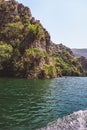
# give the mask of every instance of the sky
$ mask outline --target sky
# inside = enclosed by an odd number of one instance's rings
[[[57,44],[61,43],[71,48],[87,48],[87,0],[19,0],[17,1],[24,4],[24,5],[29,7],[33,16],[37,19],[39,19],[42,24],[47,30],[50,34],[51,38],[52,41]]]

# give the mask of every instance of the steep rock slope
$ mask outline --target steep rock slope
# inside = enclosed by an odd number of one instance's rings
[[[81,63],[83,71],[83,75],[86,76],[87,76],[87,58],[83,56],[82,56],[78,58],[78,61]]]
[[[87,49],[72,49],[73,54],[78,58],[78,60],[82,66],[83,71],[83,75],[86,76],[87,76]]]
[[[35,78],[51,78],[64,75],[81,75],[82,71],[81,65],[78,61],[73,55],[72,51],[68,48],[61,44],[54,44],[51,40],[50,36],[47,30],[41,25],[40,21],[35,19],[32,15],[30,9],[21,4],[14,0],[4,1],[6,0],[1,0],[0,3],[0,76],[9,76],[16,77]]]

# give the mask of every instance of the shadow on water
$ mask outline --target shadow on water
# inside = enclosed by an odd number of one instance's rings
[[[6,79],[1,78],[0,81],[0,127],[1,129],[0,130],[8,129],[9,130],[34,130],[38,128],[46,126],[49,122],[53,121],[61,117],[63,117],[75,111],[82,110],[86,108],[87,106],[87,78],[75,77],[70,77],[64,78],[65,77],[56,79],[48,80],[36,80],[20,79],[16,79],[4,78]]]

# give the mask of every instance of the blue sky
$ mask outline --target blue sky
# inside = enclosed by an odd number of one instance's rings
[[[58,43],[62,43],[67,46],[71,48],[87,48],[87,0],[17,0],[21,3],[22,3],[30,8],[33,16],[37,19],[39,19],[44,27],[47,29],[51,36],[51,40],[55,43],[60,44]]]

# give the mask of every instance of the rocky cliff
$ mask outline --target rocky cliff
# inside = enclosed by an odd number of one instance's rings
[[[87,76],[87,49],[72,49],[73,54],[78,58],[78,60],[82,66],[83,71],[83,75],[86,76]]]
[[[87,58],[83,56],[82,56],[78,58],[78,61],[81,63],[83,71],[83,75],[86,76],[87,76]]]
[[[81,65],[78,60],[74,57],[72,51],[68,48],[65,46],[61,44],[54,44],[51,40],[50,36],[48,32],[42,25],[39,20],[37,20],[33,17],[29,8],[24,6],[25,5],[21,4],[14,0],[4,1],[6,0],[1,0],[0,3],[0,76],[9,76],[16,77],[35,78],[51,78],[64,75],[71,75],[75,76],[77,75],[81,75],[82,71]]]

